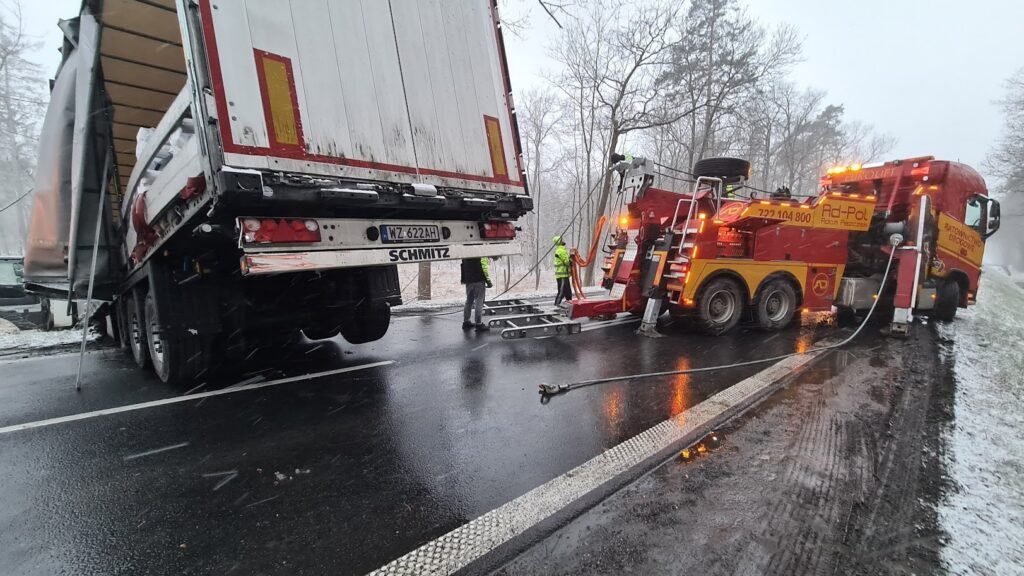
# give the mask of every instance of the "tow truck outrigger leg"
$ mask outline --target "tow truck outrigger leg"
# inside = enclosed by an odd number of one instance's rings
[[[663,300],[660,298],[649,298],[647,302],[642,321],[636,332],[636,334],[654,338],[660,338],[664,336],[657,331],[657,318],[661,315]]]

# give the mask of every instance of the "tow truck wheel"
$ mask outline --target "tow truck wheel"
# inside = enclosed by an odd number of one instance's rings
[[[749,179],[751,174],[751,165],[749,161],[743,159],[727,157],[715,157],[701,159],[694,164],[693,174],[698,177],[704,176],[720,178],[726,182],[735,181],[741,179]]]
[[[767,282],[759,291],[754,303],[755,317],[760,328],[767,330],[781,330],[790,324],[794,317],[797,305],[796,294],[790,283],[781,279],[775,279]]]
[[[143,312],[137,294],[125,296],[124,309],[126,313],[126,327],[128,346],[133,359],[139,367],[146,368],[150,366],[150,358]]]
[[[938,285],[936,299],[932,314],[935,319],[942,321],[951,321],[955,318],[961,297],[960,287],[959,283],[954,280],[947,280],[942,282]]]
[[[702,330],[711,335],[720,335],[735,327],[739,322],[743,308],[743,293],[739,285],[733,280],[729,278],[718,278],[711,281],[701,289],[697,302],[697,319]]]

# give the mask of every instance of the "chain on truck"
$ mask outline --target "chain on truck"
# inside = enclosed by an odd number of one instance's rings
[[[340,335],[350,343],[371,342],[384,336],[390,321],[390,307],[402,302],[396,264],[515,254],[516,219],[533,208],[521,167],[521,151],[495,0],[343,2],[322,5],[295,0],[260,4],[206,0],[167,2],[85,0],[78,18],[61,23],[66,41],[44,126],[26,262],[26,282],[33,291],[84,296],[88,286],[107,306],[121,340],[140,366],[151,366],[165,383],[196,379],[213,367],[238,365],[257,348],[302,332],[312,340]]]
[[[620,175],[619,191],[624,210],[605,250],[603,286],[609,290],[608,297],[593,299],[578,297],[566,305],[569,318],[599,317],[625,312],[644,315],[640,332],[654,335],[656,320],[666,309],[675,317],[694,321],[709,334],[720,334],[735,327],[745,316],[765,330],[779,330],[803,313],[831,312],[863,314],[877,302],[892,310],[891,333],[905,335],[915,314],[928,314],[947,321],[976,299],[986,239],[998,230],[1000,219],[999,201],[989,198],[983,178],[967,165],[926,157],[832,168],[822,179],[818,196],[796,200],[785,188],[761,197],[745,186],[752,170],[748,161],[734,158],[708,158],[695,163],[693,188],[680,192],[653,186],[657,175],[652,162],[639,158],[619,161],[614,168]]]

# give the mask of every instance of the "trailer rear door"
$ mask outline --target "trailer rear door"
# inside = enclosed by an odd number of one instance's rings
[[[526,194],[520,163],[520,146],[511,104],[500,29],[494,0],[239,0],[228,2],[200,1],[205,43],[225,152],[225,163],[231,166],[405,183],[421,183],[473,191]]]

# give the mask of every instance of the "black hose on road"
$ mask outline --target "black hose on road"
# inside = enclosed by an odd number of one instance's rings
[[[876,308],[880,298],[876,298],[864,319],[855,331],[848,337],[838,343],[772,357],[715,366],[668,371],[644,373],[579,381],[570,383],[558,384],[539,384],[539,393],[546,399],[551,396],[563,394],[576,389],[602,384],[631,380],[710,372],[780,361],[784,359],[800,355],[813,354],[838,348],[847,344],[857,337],[871,318]],[[890,238],[891,251],[878,293],[882,295],[897,248],[903,239],[897,233]]]

